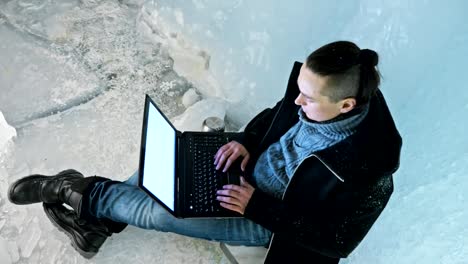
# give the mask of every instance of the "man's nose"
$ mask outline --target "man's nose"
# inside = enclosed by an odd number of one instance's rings
[[[302,105],[303,101],[301,99],[301,95],[300,93],[296,99],[295,99],[294,103],[297,105]]]

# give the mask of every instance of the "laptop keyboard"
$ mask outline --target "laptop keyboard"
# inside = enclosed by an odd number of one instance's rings
[[[214,161],[214,156],[219,148],[228,142],[228,138],[220,135],[198,135],[189,137],[189,151],[192,152],[194,160],[193,162],[194,174],[191,198],[192,198],[188,207],[196,213],[205,213],[220,212],[221,207],[216,199],[216,191],[222,189],[223,183],[221,178],[215,168]]]

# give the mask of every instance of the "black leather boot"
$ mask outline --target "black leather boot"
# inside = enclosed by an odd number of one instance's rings
[[[65,203],[71,206],[79,215],[81,211],[82,193],[93,182],[110,180],[102,177],[90,177],[84,178],[81,173],[73,169],[69,169],[61,172],[54,176],[37,175],[31,175],[20,179],[10,185],[8,192],[8,198],[12,203],[22,205],[42,202],[47,203],[56,203],[60,204]]]
[[[33,175],[22,178],[12,184],[9,188],[8,193],[8,197],[11,202],[17,204],[28,204],[42,202],[46,214],[53,224],[68,235],[72,239],[72,244],[77,251],[86,258],[90,258],[96,254],[103,243],[112,233],[120,233],[128,224],[115,222],[109,219],[104,218],[98,219],[88,213],[89,203],[88,197],[92,184],[101,181],[110,181],[109,179],[96,176],[83,178],[83,175],[75,170],[70,169],[59,173],[55,176]],[[64,203],[70,205],[75,211],[66,209],[62,204]]]
[[[52,223],[56,227],[70,237],[72,246],[84,257],[89,259],[94,256],[105,241],[112,233],[111,229],[100,221],[99,220],[93,223],[79,218],[75,212],[66,208],[60,204],[49,204],[43,203],[43,207],[46,214]]]
[[[24,177],[11,184],[8,191],[8,198],[12,203],[22,205],[42,202],[49,203],[58,203],[66,199],[66,194],[65,190],[74,182],[79,179],[83,179],[84,177],[82,173],[72,169],[65,170],[53,176],[49,176],[37,174]]]

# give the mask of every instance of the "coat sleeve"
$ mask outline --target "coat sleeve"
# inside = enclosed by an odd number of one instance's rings
[[[244,212],[244,216],[273,232],[293,231],[297,226],[295,225],[299,219],[286,205],[283,201],[267,194],[257,188],[254,192]]]
[[[348,256],[339,250],[334,240],[335,236],[336,226],[332,223],[326,221],[327,217],[322,217],[318,215],[314,218],[298,212],[287,206],[286,203],[267,194],[257,189],[256,189],[244,213],[245,217],[264,227],[277,235],[281,235],[282,242],[289,245],[287,246],[295,249],[300,248],[333,258],[342,258]]]
[[[244,212],[244,217],[249,219],[282,237],[287,237],[288,243],[293,243],[296,247],[307,248],[307,250],[318,252],[323,255],[338,258],[344,255],[337,249],[335,240],[336,236],[337,223],[335,217],[337,217],[333,200],[332,195],[341,184],[338,180],[326,167],[316,160],[310,160],[309,164],[298,168],[297,173],[291,180],[287,189],[283,200],[274,197],[256,188]]]

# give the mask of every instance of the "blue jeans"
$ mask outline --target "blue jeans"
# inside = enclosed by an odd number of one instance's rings
[[[138,176],[138,171],[125,182],[107,181],[96,182],[90,191],[89,200],[89,214],[97,218],[107,218],[114,221],[128,224],[145,229],[152,229],[165,232],[171,232],[183,235],[210,240],[218,241],[234,245],[257,246],[267,246],[271,235],[270,231],[255,223],[245,218],[226,218],[218,219],[214,218],[192,219],[180,219],[173,216],[165,209],[137,186]]]

